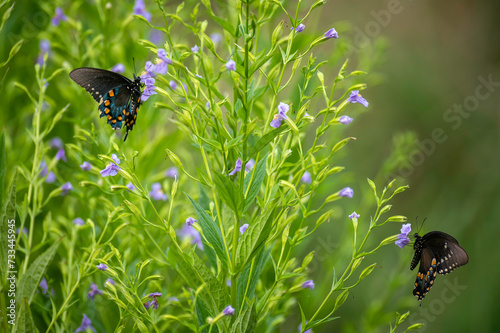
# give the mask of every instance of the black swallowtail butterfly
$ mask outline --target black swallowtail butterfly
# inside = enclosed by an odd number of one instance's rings
[[[416,233],[414,247],[415,253],[411,263],[410,269],[413,270],[420,261],[419,269],[414,286],[413,295],[417,296],[419,301],[423,299],[433,285],[437,274],[446,275],[455,269],[468,263],[468,255],[465,250],[461,247],[456,239],[445,233],[438,231],[433,231],[426,234],[422,237]]]
[[[115,130],[122,127],[122,123],[125,122],[127,131],[124,140],[128,137],[128,132],[132,130],[136,122],[137,113],[142,103],[141,98],[143,85],[140,81],[140,77],[134,77],[134,81],[114,72],[102,69],[83,67],[71,71],[69,75],[74,81],[90,93],[95,100],[99,103],[99,111],[100,117],[107,117],[107,122]]]

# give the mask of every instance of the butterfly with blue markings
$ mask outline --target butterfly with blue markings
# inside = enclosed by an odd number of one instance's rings
[[[419,269],[414,286],[413,295],[417,296],[418,300],[422,301],[425,296],[433,285],[437,274],[445,275],[451,272],[455,269],[468,263],[468,255],[465,250],[461,247],[456,239],[445,233],[438,231],[432,231],[421,237],[417,232],[415,238],[414,248],[415,252],[409,269],[413,270],[420,261]]]
[[[142,103],[141,98],[142,93],[141,88],[145,85],[141,81],[140,77],[134,77],[133,81],[117,73],[102,69],[83,67],[71,71],[69,75],[74,81],[90,93],[95,100],[99,103],[99,111],[100,117],[107,117],[107,122],[114,129],[122,128],[124,122],[127,130],[124,140],[128,137],[128,132],[132,130],[136,122],[138,111]]]

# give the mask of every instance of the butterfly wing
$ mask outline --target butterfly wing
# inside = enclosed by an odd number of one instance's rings
[[[421,301],[429,291],[433,284],[437,274],[437,260],[434,255],[431,249],[424,247],[421,252],[420,259],[420,264],[419,269],[416,280],[414,286],[413,295],[417,296],[419,301]]]
[[[451,272],[455,269],[468,263],[468,255],[465,250],[461,247],[456,239],[445,233],[437,231],[432,231],[422,237],[423,246],[431,249],[437,261],[437,268],[439,274],[445,275]]]
[[[129,85],[133,82],[125,77],[117,73],[101,69],[84,67],[71,71],[69,75],[75,82],[88,91],[97,102],[100,102],[111,89],[124,85]]]
[[[125,119],[126,127],[126,134],[123,141],[125,141],[128,135],[128,132],[132,130],[136,122],[137,114],[142,103],[141,97],[140,87],[139,90],[135,89],[132,89],[132,94],[128,106]],[[139,82],[136,80],[133,85],[139,86]]]

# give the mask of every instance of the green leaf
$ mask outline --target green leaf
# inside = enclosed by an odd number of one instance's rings
[[[199,297],[196,298],[195,309],[196,315],[198,322],[198,324],[200,327],[206,324],[206,320],[209,316],[213,318],[216,314],[212,314],[205,303],[204,304],[203,300]],[[214,332],[219,332],[217,325],[213,325],[212,330]],[[205,328],[200,331],[204,333],[209,333],[209,329],[210,328],[206,327]]]
[[[39,332],[35,325],[30,309],[27,299],[23,299],[21,305],[17,314],[17,318],[13,333],[35,333]]]
[[[231,333],[250,333],[254,332],[257,322],[257,317],[255,305],[255,297],[251,302],[245,309],[242,313],[240,313],[231,328]]]
[[[17,169],[16,169],[11,183],[10,190],[7,197],[7,200],[3,208],[0,223],[0,261],[5,264],[0,265],[0,278],[2,278],[2,282],[6,280],[7,274],[8,250],[13,248],[13,246],[9,246],[8,238],[10,234],[9,233],[9,227],[8,222],[11,220],[15,220],[16,206],[16,193],[17,173]],[[14,234],[14,238],[10,244],[15,244],[15,232]]]
[[[241,217],[244,200],[243,195],[238,187],[230,180],[228,176],[223,175],[217,171],[213,171],[213,181],[217,192],[219,196],[224,202],[235,214],[238,220]]]
[[[235,30],[232,24],[229,22],[223,19],[219,16],[214,14],[212,10],[210,0],[201,0],[201,1],[206,8],[208,13],[212,18],[214,20],[225,30],[230,33],[234,38],[235,35]]]
[[[416,323],[418,324],[414,324],[408,327],[405,331],[406,332],[416,330],[421,328],[425,325],[421,323]]]
[[[225,247],[222,237],[221,231],[219,227],[211,217],[207,214],[205,210],[188,195],[186,194],[193,206],[197,214],[198,218],[198,222],[202,228],[203,234],[214,249],[218,257],[225,266],[228,267],[230,260],[228,256],[228,251]]]
[[[345,146],[350,140],[354,139],[353,137],[349,137],[340,141],[333,147],[330,155],[332,155],[339,150]]]
[[[266,146],[277,136],[286,130],[286,126],[280,126],[279,128],[272,130],[268,132],[259,139],[251,149],[248,158],[252,158],[255,154],[259,152]]]
[[[29,304],[31,304],[32,299],[47,268],[50,263],[55,255],[59,245],[62,238],[60,238],[50,247],[42,254],[36,258],[36,260],[27,267],[29,267],[25,274],[22,276],[18,286],[18,290],[17,299],[19,303],[23,298],[27,299]]]
[[[4,62],[0,63],[0,68],[3,67],[8,64],[13,57],[17,54],[22,45],[22,44],[24,41],[25,40],[21,39],[12,47],[10,51],[9,56]]]
[[[237,291],[237,309],[239,312],[245,299],[252,299],[254,296],[256,287],[260,276],[269,256],[269,251],[266,251],[262,246],[260,252],[250,261],[246,264],[237,281],[238,290]]]
[[[3,206],[4,196],[3,197],[4,190],[4,186],[6,167],[6,160],[5,139],[5,132],[2,132],[2,134],[0,138],[0,208],[4,207]]]
[[[253,180],[248,191],[248,194],[246,195],[244,211],[246,211],[252,203],[259,192],[261,186],[264,180],[266,173],[267,158],[267,154],[262,158],[260,159],[255,167],[255,169],[248,173],[245,178],[244,183],[244,192],[247,193],[248,184],[251,180],[253,174]]]

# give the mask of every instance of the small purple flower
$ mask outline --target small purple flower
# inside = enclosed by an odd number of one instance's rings
[[[204,249],[203,244],[201,240],[201,236],[199,232],[193,227],[186,224],[185,223],[183,227],[179,232],[179,236],[183,239],[190,238],[192,244],[197,244],[198,248],[202,251]]]
[[[149,22],[152,16],[152,14],[147,11],[146,10],[144,0],[136,0],[133,9],[133,14],[142,16]]]
[[[101,295],[104,293],[100,290],[99,290],[97,285],[92,282],[90,287],[90,291],[88,293],[88,298],[91,298],[89,299],[94,300],[94,297],[97,295]]]
[[[150,41],[154,44],[158,45],[159,44],[163,41],[163,36],[164,36],[163,32],[159,30],[153,29],[150,34]]]
[[[199,47],[196,45],[192,47],[191,50],[193,53],[198,53],[199,51]]]
[[[209,110],[211,109],[211,106],[209,101],[207,101],[205,105],[206,109]]]
[[[57,179],[57,178],[54,172],[52,171],[50,171],[47,176],[45,180],[46,183],[50,184],[54,183]]]
[[[37,63],[41,66],[44,64],[44,60],[45,54],[49,53],[50,51],[50,43],[48,40],[44,39],[42,39],[39,44],[40,52],[37,59]]]
[[[125,186],[127,187],[129,191],[133,191],[137,188],[130,182]]]
[[[295,28],[296,33],[300,33],[301,32],[305,29],[305,25],[303,24],[299,24],[296,28],[296,30]]]
[[[112,154],[111,157],[111,158],[117,165],[121,163],[120,159],[118,158],[116,154]]]
[[[361,216],[354,211],[353,213],[348,216],[351,220],[356,219],[357,219]]]
[[[28,235],[28,229],[25,227],[23,227],[22,232],[20,228],[20,227],[16,229],[16,234],[19,234],[21,232],[23,234]]]
[[[74,226],[75,225],[79,225],[81,226],[85,225],[85,221],[82,218],[78,217],[79,218],[75,218],[73,221]]]
[[[226,280],[226,285],[229,287],[231,287],[231,280],[229,279]]]
[[[346,187],[342,189],[338,193],[340,197],[345,197],[352,198],[354,193],[352,188],[348,187]]]
[[[196,224],[197,220],[191,217],[189,217],[186,219],[186,223],[188,226],[192,226],[195,222]]]
[[[60,148],[57,152],[55,158],[57,160],[62,160],[66,162],[67,162],[67,158],[66,157],[64,148]]]
[[[337,39],[339,37],[337,31],[333,28],[329,29],[324,35],[324,37],[328,39],[332,38]]]
[[[95,330],[92,325],[91,320],[84,314],[83,313],[83,318],[80,326],[76,329],[75,333],[81,332],[85,332],[89,329],[94,332],[95,332]]]
[[[304,288],[308,288],[312,290],[313,288],[314,290],[315,285],[313,281],[314,280],[308,280],[306,281],[302,284],[303,289]]]
[[[47,294],[48,290],[48,286],[47,282],[45,278],[42,278],[41,282],[40,282],[39,286],[42,290],[43,295],[44,294]]]
[[[152,298],[152,299],[149,303],[145,303],[144,305],[146,309],[149,309],[152,305],[156,311],[157,308],[158,310],[159,304],[157,297],[158,298],[162,296],[162,294],[158,292],[156,292],[148,295],[148,297]]]
[[[230,177],[231,176],[237,173],[238,172],[242,171],[241,170],[242,163],[240,158],[238,158],[238,160],[236,162],[235,167],[232,172],[229,173]]]
[[[224,316],[234,315],[235,311],[235,309],[230,305],[228,305],[223,311]]]
[[[47,175],[48,171],[47,165],[45,161],[43,159],[40,163],[40,170],[41,168],[39,175],[39,177],[45,177]]]
[[[111,72],[112,71],[116,73],[124,73],[125,69],[125,66],[121,63],[119,63],[117,64],[111,68]]]
[[[365,98],[364,98],[359,94],[359,90],[353,90],[351,93],[350,97],[348,98],[348,102],[353,103],[359,103],[366,107],[368,107],[369,103],[367,102]]]
[[[197,73],[194,75],[198,78],[202,79],[203,77]]]
[[[406,245],[409,244],[410,240],[408,237],[408,235],[411,231],[411,224],[409,223],[407,224],[403,224],[401,228],[401,232],[398,236],[397,238],[398,238],[395,242],[395,244],[401,248],[402,248]]]
[[[114,176],[121,170],[119,166],[118,166],[114,163],[110,162],[105,168],[106,169],[101,170],[100,173],[102,177],[113,176]]]
[[[173,80],[172,79],[169,83],[170,88],[173,90],[177,89],[177,85],[175,81]]]
[[[240,230],[239,228],[241,234],[242,234],[248,229],[249,225],[250,224],[243,224],[240,228]]]
[[[64,147],[64,143],[63,142],[59,137],[55,137],[51,139],[49,145],[50,143],[51,148],[56,149],[62,149]]]
[[[302,330],[302,323],[300,323],[298,327],[298,331],[301,332]],[[309,329],[304,332],[305,333],[313,333],[312,329]]]
[[[168,59],[166,51],[163,49],[158,49],[157,52],[158,60],[153,70],[155,72],[158,74],[162,74],[163,75],[167,73],[169,64],[172,64],[172,60]]]
[[[306,171],[305,171],[301,179],[302,182],[309,184],[311,184],[312,180],[312,178],[310,172]]]
[[[154,90],[156,89],[155,84],[155,79],[152,77],[148,77],[144,79],[143,75],[142,77],[141,75],[141,82],[145,84],[145,89],[141,97],[143,101],[145,101],[151,96],[158,93]]]
[[[231,59],[231,60],[228,61],[225,65],[226,69],[230,71],[236,71],[236,65],[235,61]]]
[[[173,178],[175,179],[177,174],[178,174],[178,169],[175,167],[170,167],[170,168],[166,170],[165,175],[166,177]]]
[[[70,191],[72,191],[73,188],[70,182],[68,182],[61,186],[62,191],[61,195],[63,196],[67,195]]]
[[[105,282],[106,284],[106,282],[112,284],[110,285],[115,285],[116,284],[114,280],[112,278],[108,278]]]
[[[107,265],[106,265],[102,263],[95,266],[97,267],[97,268],[102,271],[106,271],[108,269]]]
[[[150,196],[151,197],[156,200],[161,200],[165,201],[168,199],[167,195],[163,192],[162,187],[160,183],[157,182],[152,184],[152,189],[149,194]]]
[[[289,105],[281,102],[278,107],[278,112],[274,117],[270,124],[271,127],[275,128],[279,128],[281,125],[281,121],[284,120],[288,119],[287,115],[286,114],[289,110]]]
[[[345,115],[341,117],[340,116],[339,122],[345,125],[346,125],[352,122],[353,120],[354,119],[346,115]]]
[[[62,21],[66,21],[67,19],[66,15],[65,15],[60,7],[57,7],[55,11],[55,16],[52,18],[51,23],[54,26],[58,26],[61,20]]]
[[[90,163],[86,161],[84,161],[80,167],[83,171],[87,171],[91,170],[92,167]]]
[[[248,172],[252,170],[255,164],[255,160],[254,159],[251,159],[246,163],[245,168],[246,172]]]
[[[217,33],[213,33],[209,35],[210,38],[214,44],[217,44],[222,41],[222,36],[221,34],[216,32]]]

